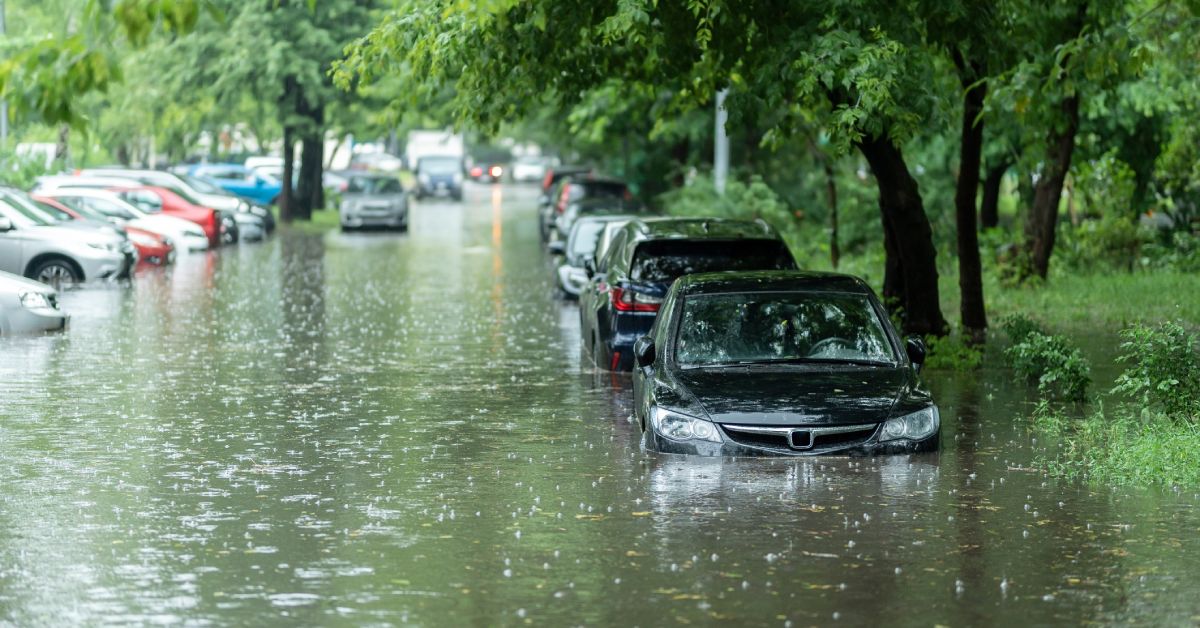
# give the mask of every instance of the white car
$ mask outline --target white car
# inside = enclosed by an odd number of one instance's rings
[[[0,271],[0,336],[58,330],[65,328],[69,318],[59,307],[57,290],[47,285],[9,273]]]
[[[0,199],[0,270],[25,276],[53,286],[72,285],[90,281],[128,278],[137,259],[136,249],[127,240],[116,234],[110,234],[97,230],[82,230],[59,226],[36,210]]]
[[[193,222],[173,216],[147,213],[121,199],[119,195],[106,189],[80,188],[69,187],[38,193],[38,195],[52,198],[70,206],[81,205],[104,215],[117,224],[123,224],[168,237],[176,244],[176,250],[182,252],[208,250],[209,242],[203,230]]]
[[[514,182],[540,182],[545,176],[547,169],[554,162],[550,158],[534,156],[524,156],[516,159],[511,166],[511,177]]]

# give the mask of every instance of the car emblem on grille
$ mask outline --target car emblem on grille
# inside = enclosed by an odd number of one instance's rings
[[[805,429],[798,429],[790,432],[788,436],[788,444],[793,449],[802,450],[812,448],[813,444],[813,435],[812,431]]]

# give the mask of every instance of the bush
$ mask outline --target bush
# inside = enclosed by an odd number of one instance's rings
[[[1001,327],[1014,345],[1023,342],[1030,334],[1035,333],[1048,334],[1041,324],[1029,317],[1022,314],[1015,314],[1007,317],[1001,322]]]
[[[1126,215],[1106,215],[1098,220],[1088,220],[1073,229],[1068,225],[1062,225],[1060,243],[1056,248],[1055,254],[1066,267],[1078,270],[1096,270],[1098,265],[1112,269],[1131,270],[1140,259],[1142,246],[1150,239],[1148,233]]]
[[[1042,333],[1038,331],[1030,331],[1023,339],[1004,351],[1011,367],[1020,375],[1031,383],[1036,383],[1041,394],[1056,396],[1072,401],[1084,401],[1091,380],[1089,363],[1078,348],[1072,347],[1064,337]]]
[[[1161,239],[1147,244],[1141,250],[1142,256],[1139,261],[1142,267],[1153,269],[1174,270],[1186,272],[1200,272],[1200,237],[1185,230],[1163,232]]]
[[[1195,423],[1200,414],[1200,339],[1176,322],[1167,322],[1152,326],[1139,324],[1121,331],[1123,353],[1117,361],[1128,365],[1116,382],[1112,392],[1122,394],[1140,404],[1143,409],[1164,414],[1171,418]]]
[[[981,366],[983,357],[982,349],[978,346],[967,343],[959,336],[947,336],[943,337],[927,336],[925,340],[927,345],[928,351],[925,367],[930,369],[941,370],[947,370],[959,372],[975,370]]]

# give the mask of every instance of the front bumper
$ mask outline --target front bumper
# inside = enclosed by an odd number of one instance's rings
[[[386,227],[399,228],[407,225],[407,211],[399,211],[397,212],[372,213],[362,212],[343,212],[340,216],[340,224],[344,227],[358,228],[363,227]]]
[[[647,428],[644,440],[645,448],[662,453],[714,457],[809,457],[825,455],[859,456],[907,454],[937,451],[939,444],[939,433],[918,441],[903,439],[879,443],[877,433],[866,440],[838,447],[804,450],[788,450],[770,447],[757,447],[743,444],[733,441],[726,430],[721,429],[723,442],[719,443],[699,440],[677,441],[668,439]]]
[[[17,306],[7,311],[7,333],[22,334],[56,331],[65,329],[69,321],[69,315],[58,309],[50,308],[28,308]]]
[[[131,245],[127,249],[117,252],[96,250],[94,254],[89,251],[88,255],[77,255],[74,260],[80,265],[85,281],[102,280],[117,280],[129,278],[138,259],[136,252]]]

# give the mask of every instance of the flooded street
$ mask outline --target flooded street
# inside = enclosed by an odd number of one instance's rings
[[[1032,467],[1048,450],[1017,420],[1031,409],[1030,392],[1005,370],[927,374],[943,419],[940,454],[893,458],[705,461],[643,453],[629,415],[630,379],[581,368],[576,306],[555,300],[550,266],[539,245],[533,188],[474,186],[463,203],[415,203],[409,235],[281,232],[269,241],[181,259],[177,267],[138,276],[130,287],[87,288],[62,296],[72,324],[64,335],[0,339],[0,626],[147,623],[337,625],[670,625],[735,621],[743,625],[861,624],[880,616],[915,625],[1101,623],[1175,625],[1200,623],[1200,496],[1190,492],[1090,487],[1049,479]]]

